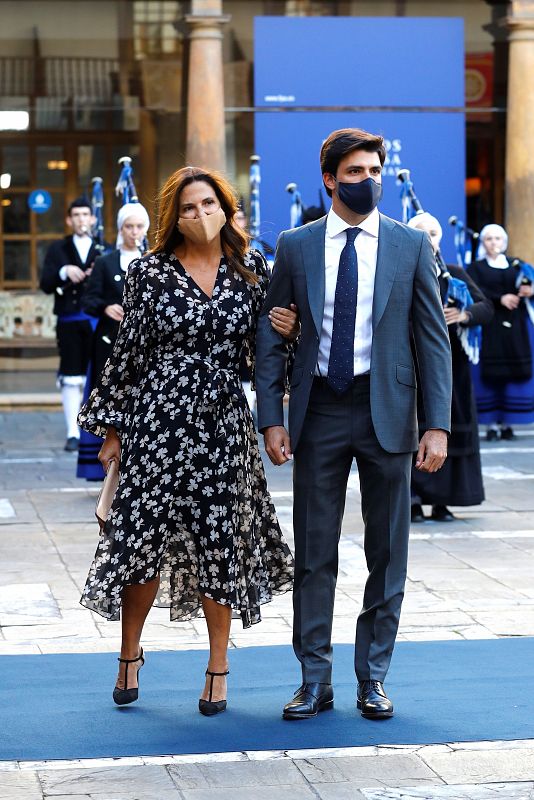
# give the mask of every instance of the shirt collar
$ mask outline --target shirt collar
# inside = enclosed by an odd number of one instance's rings
[[[328,213],[326,228],[328,237],[332,238],[345,231],[350,227],[331,207]],[[379,213],[376,207],[363,222],[358,225],[361,230],[378,239],[380,218]]]
[[[489,258],[489,256],[486,256],[487,263],[491,267],[499,269],[504,269],[508,268],[509,264],[507,259],[505,255],[501,253],[494,259]]]

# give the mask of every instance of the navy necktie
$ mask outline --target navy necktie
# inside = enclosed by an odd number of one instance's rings
[[[354,342],[357,298],[358,280],[358,269],[357,256],[354,244],[356,236],[361,232],[358,227],[346,229],[346,243],[341,253],[339,264],[335,295],[332,336],[327,379],[329,385],[336,393],[341,394],[349,388],[354,376]]]

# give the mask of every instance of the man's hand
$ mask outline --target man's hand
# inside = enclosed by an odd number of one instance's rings
[[[514,310],[518,307],[520,300],[519,295],[511,294],[506,294],[500,297],[500,301],[503,306],[509,310]]]
[[[104,312],[107,316],[114,320],[114,321],[121,322],[124,316],[123,307],[119,304],[112,304],[105,307]]]
[[[448,325],[465,322],[469,319],[469,316],[465,310],[462,311],[456,307],[444,307],[444,313],[447,326]]]
[[[424,434],[420,442],[415,465],[417,469],[423,472],[433,473],[439,470],[443,465],[447,456],[447,435],[445,431],[438,429],[430,429]]]
[[[291,304],[289,309],[281,307],[273,307],[269,313],[269,318],[272,326],[277,333],[288,339],[293,340],[297,338],[300,333],[300,324],[298,320],[297,307],[295,304]]]
[[[532,285],[527,284],[523,284],[519,286],[518,296],[521,298],[528,298],[532,297],[534,293],[534,289]]]
[[[82,269],[75,265],[66,265],[66,269],[67,277],[72,283],[77,284],[82,282],[88,276]]]
[[[283,426],[272,426],[265,429],[264,436],[265,449],[272,463],[276,465],[281,465],[292,459],[290,439],[289,434]]]

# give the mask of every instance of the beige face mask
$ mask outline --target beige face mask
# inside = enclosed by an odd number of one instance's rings
[[[177,224],[180,231],[186,238],[199,245],[206,245],[213,241],[219,233],[226,222],[226,215],[221,207],[214,212],[208,215],[204,215],[199,218],[184,218],[180,217]]]

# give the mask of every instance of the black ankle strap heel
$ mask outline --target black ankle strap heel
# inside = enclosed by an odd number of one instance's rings
[[[134,659],[128,659],[118,658],[119,663],[126,663],[124,683],[124,689],[121,689],[115,686],[113,693],[113,700],[118,705],[125,705],[133,702],[138,699],[138,687],[132,688],[128,688],[128,666],[141,660],[141,664],[137,672],[138,676],[141,668],[145,662],[143,650],[141,647],[140,655]]]
[[[213,682],[215,677],[223,677],[229,675],[229,670],[222,672],[213,672],[209,670],[206,670],[205,675],[210,676],[209,699],[207,700],[199,699],[199,712],[206,716],[213,716],[226,710],[227,706],[227,700],[212,701],[213,689]]]

